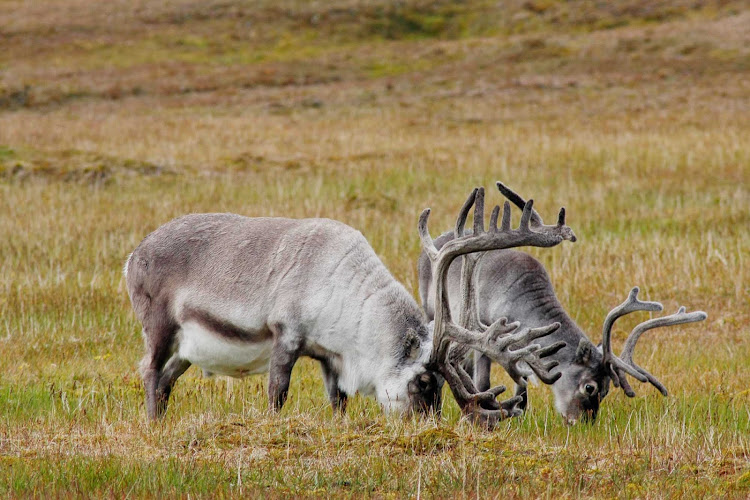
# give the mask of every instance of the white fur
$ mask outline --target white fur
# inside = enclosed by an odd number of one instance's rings
[[[123,267],[123,275],[126,279],[127,278],[128,270],[131,258],[132,258],[133,252],[131,252],[128,256]]]
[[[269,365],[273,343],[272,339],[253,342],[244,342],[240,340],[227,339],[193,321],[182,322],[178,338],[177,350],[180,357],[187,360],[212,374],[238,377],[267,372]],[[187,305],[210,311],[214,315],[249,332],[265,329],[265,323],[242,304],[225,301],[209,296],[205,292],[184,288],[175,293],[174,310],[175,317],[180,318],[184,309]]]
[[[268,370],[273,344],[273,340],[249,343],[227,340],[193,322],[185,322],[178,334],[178,355],[205,370],[214,374],[236,377],[243,377],[251,374],[264,373]]]
[[[404,413],[409,410],[409,404],[408,383],[418,375],[426,371],[425,366],[429,360],[432,348],[432,340],[430,337],[427,342],[422,342],[419,354],[413,365],[402,368],[397,374],[392,371],[385,376],[381,376],[381,381],[376,394],[377,399],[385,411],[391,413]],[[432,333],[432,325],[430,325],[429,332]]]

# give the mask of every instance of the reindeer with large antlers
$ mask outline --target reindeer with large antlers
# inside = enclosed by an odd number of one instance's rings
[[[642,382],[649,382],[667,396],[666,388],[653,375],[633,362],[634,348],[641,335],[649,329],[704,320],[707,315],[703,312],[686,313],[683,306],[676,314],[647,321],[637,326],[629,335],[620,358],[613,353],[611,340],[612,326],[617,318],[634,311],[662,311],[662,304],[637,300],[638,288],[633,288],[626,302],[612,310],[605,320],[601,346],[595,346],[564,310],[556,297],[548,275],[541,263],[528,254],[513,250],[494,250],[465,257],[476,261],[473,298],[476,302],[477,320],[485,323],[504,318],[532,327],[557,323],[561,325],[551,334],[533,341],[543,347],[542,352],[562,341],[566,346],[550,354],[546,366],[557,363],[554,373],[557,378],[552,385],[557,410],[570,424],[582,417],[591,421],[595,419],[602,399],[608,394],[610,381],[632,398],[635,394],[624,375],[629,375]],[[441,309],[464,310],[467,299],[464,270],[456,262],[447,273],[437,274],[431,255],[435,250],[427,248],[419,258],[420,293],[426,313],[437,318],[444,314]],[[498,181],[497,187],[511,202],[523,209],[522,222],[537,231],[547,229],[537,211],[528,211],[528,202]],[[476,354],[473,361],[473,382],[478,393],[490,387],[490,357]],[[517,363],[504,367],[516,384],[516,395],[524,400],[517,406],[524,410],[527,404],[527,379],[532,373]],[[456,240],[458,233],[454,231],[443,234],[435,242],[434,249],[440,249]],[[575,234],[565,233],[566,238],[575,241]]]
[[[445,376],[465,415],[491,428],[499,419],[518,414],[518,397],[501,404],[495,400],[500,388],[478,392],[469,376],[454,363],[461,351],[474,348],[512,370],[523,360],[542,380],[552,380],[551,365],[540,358],[553,354],[561,345],[542,349],[537,345],[524,345],[552,332],[558,325],[516,331],[518,325],[499,320],[478,331],[452,323],[447,307],[433,328],[408,291],[392,277],[363,236],[347,225],[326,219],[249,218],[231,214],[193,214],[174,219],[147,236],[129,257],[124,268],[130,301],[143,329],[146,353],[141,363],[149,418],[155,419],[163,415],[175,381],[194,363],[210,373],[239,377],[268,371],[270,408],[280,410],[287,398],[292,368],[301,355],[319,360],[332,406],[344,411],[348,395],[358,392],[374,395],[386,410],[401,412],[439,408],[442,382]],[[426,226],[429,209],[420,218],[420,235],[436,265],[435,277],[444,275],[456,257],[474,252],[525,245],[555,246],[570,232],[562,217],[558,226],[531,229],[532,202],[527,203],[520,229],[510,230],[508,205],[499,231],[496,226],[498,209],[493,214],[492,230],[458,238],[438,251],[431,246]],[[461,229],[477,196],[476,189],[458,216]],[[482,218],[478,205],[474,221]]]
[[[445,378],[463,412],[482,425],[491,428],[501,419],[521,414],[522,397],[514,397],[498,405],[495,397],[506,389],[502,386],[478,390],[461,365],[467,352],[472,349],[497,362],[509,371],[518,370],[517,364],[524,361],[545,383],[553,383],[560,375],[553,376],[549,372],[557,363],[544,363],[539,359],[552,355],[566,345],[563,341],[554,343],[543,348],[537,344],[527,345],[530,341],[547,336],[561,326],[556,322],[533,329],[525,328],[518,333],[510,334],[520,326],[518,322],[508,324],[506,318],[500,317],[488,327],[478,316],[474,273],[478,252],[491,248],[508,248],[520,246],[551,247],[574,237],[569,227],[565,225],[565,211],[561,210],[557,225],[540,227],[535,231],[530,228],[530,219],[533,212],[533,200],[526,203],[518,229],[510,229],[510,205],[505,202],[501,227],[497,227],[499,207],[495,207],[491,215],[489,232],[484,230],[484,188],[474,190],[463,206],[457,221],[453,239],[437,250],[427,228],[429,209],[425,210],[420,217],[419,232],[424,252],[430,260],[432,273],[440,278],[436,280],[433,296],[435,307],[434,311],[433,342],[431,361]],[[452,262],[458,255],[463,255],[461,278],[461,303],[459,324],[453,323],[446,288],[445,278]],[[464,228],[471,205],[475,205],[473,234],[466,237]]]

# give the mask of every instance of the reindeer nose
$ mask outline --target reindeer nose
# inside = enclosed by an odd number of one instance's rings
[[[419,377],[418,382],[421,391],[422,390],[426,390],[432,387],[433,385],[433,377],[426,373],[424,373]]]

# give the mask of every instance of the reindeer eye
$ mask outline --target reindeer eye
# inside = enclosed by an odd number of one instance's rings
[[[589,395],[593,395],[596,391],[596,386],[592,384],[586,384],[584,388],[585,392]]]

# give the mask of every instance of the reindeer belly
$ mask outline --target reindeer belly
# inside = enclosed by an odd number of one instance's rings
[[[230,338],[217,333],[196,322],[187,322],[182,324],[178,337],[179,344],[177,349],[178,355],[205,370],[214,374],[235,377],[243,377],[251,374],[264,373],[268,371],[273,344],[272,338],[268,335],[259,334],[254,340]]]

